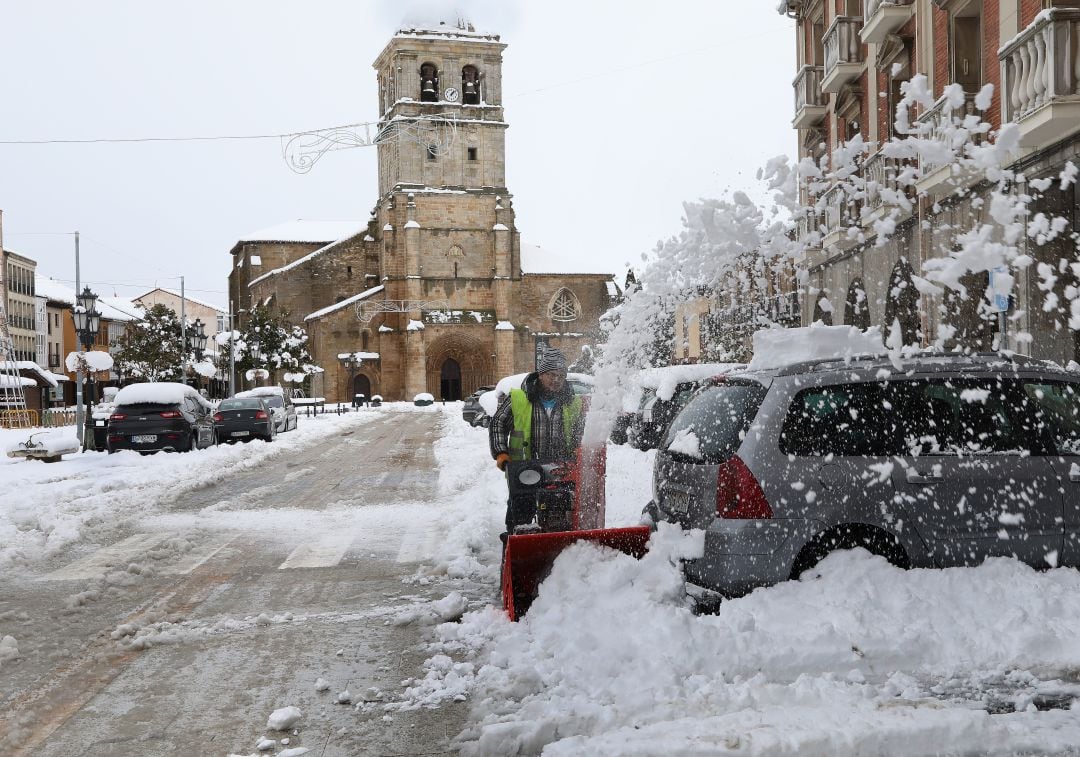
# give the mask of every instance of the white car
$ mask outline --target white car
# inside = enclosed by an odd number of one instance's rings
[[[281,386],[271,386],[267,387],[259,387],[249,390],[240,392],[233,395],[237,398],[262,397],[274,415],[276,432],[283,432],[296,429],[298,421],[296,410],[287,392]]]

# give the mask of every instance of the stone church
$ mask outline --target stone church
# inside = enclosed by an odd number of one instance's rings
[[[230,303],[241,320],[252,306],[267,307],[308,330],[312,355],[324,372],[313,377],[312,393],[332,401],[346,400],[356,393],[380,394],[387,400],[409,400],[422,391],[452,401],[510,374],[533,370],[535,352],[544,344],[562,349],[571,362],[597,337],[599,319],[619,294],[612,275],[586,260],[568,260],[522,241],[515,222],[515,209],[505,179],[507,123],[503,113],[502,53],[507,46],[495,35],[475,31],[471,25],[463,22],[400,29],[375,61],[379,97],[378,197],[367,224],[294,221],[241,238],[231,250]],[[359,352],[360,364],[349,371],[340,356]]]

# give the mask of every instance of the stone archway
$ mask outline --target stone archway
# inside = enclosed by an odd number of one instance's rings
[[[449,381],[446,388],[457,393],[456,399],[466,396],[481,386],[494,384],[494,339],[481,339],[476,335],[461,332],[446,334],[435,339],[427,346],[426,383],[429,392],[441,399],[445,380]]]
[[[352,393],[353,397],[359,394],[363,394],[366,399],[370,400],[372,394],[371,383],[369,377],[363,374],[359,374],[354,377],[353,382]]]
[[[446,401],[457,401],[462,399],[461,370],[460,365],[453,357],[448,357],[443,361],[440,371],[439,398]]]

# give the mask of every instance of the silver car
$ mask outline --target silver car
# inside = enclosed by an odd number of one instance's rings
[[[779,370],[731,374],[698,391],[673,422],[656,456],[650,517],[705,530],[705,556],[684,565],[689,584],[732,597],[800,575],[833,550],[863,547],[901,567],[941,567],[975,565],[992,556],[1012,556],[1036,568],[1080,565],[1080,375],[1043,361],[996,356],[926,356],[904,361],[900,371],[886,358],[815,361]]]

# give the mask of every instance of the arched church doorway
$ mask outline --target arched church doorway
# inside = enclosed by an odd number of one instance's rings
[[[353,396],[359,394],[363,394],[365,398],[370,399],[371,395],[371,386],[369,378],[366,375],[360,374],[354,377],[353,382]]]
[[[458,362],[452,358],[448,358],[443,362],[440,372],[440,389],[441,399],[448,401],[459,401],[462,397],[461,369]]]

